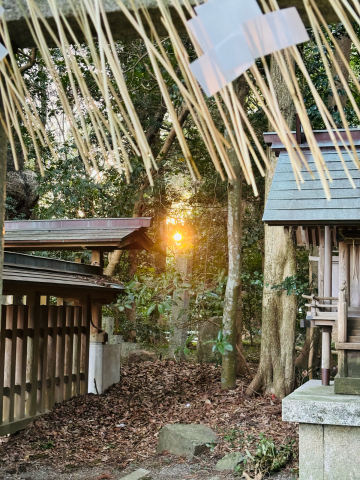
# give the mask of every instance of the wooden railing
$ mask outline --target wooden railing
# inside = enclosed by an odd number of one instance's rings
[[[333,326],[337,322],[338,312],[338,297],[320,297],[313,295],[311,296],[303,295],[304,299],[311,300],[311,303],[306,303],[305,306],[309,309],[307,313],[307,319],[311,320],[311,327],[328,326]]]
[[[54,404],[68,399],[77,394],[87,393],[90,326],[86,307],[74,306],[40,306],[34,307],[10,305],[2,307],[0,338],[0,435],[12,433],[26,427],[29,422],[52,408]]]

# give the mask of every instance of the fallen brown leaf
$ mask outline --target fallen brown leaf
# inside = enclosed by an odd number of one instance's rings
[[[297,425],[282,422],[278,414],[279,404],[270,405],[268,397],[257,396],[250,399],[243,394],[251,378],[240,377],[237,381],[237,388],[227,393],[221,391],[221,367],[216,368],[214,364],[194,364],[157,361],[123,367],[120,383],[116,384],[101,395],[90,394],[76,397],[55,406],[51,412],[40,417],[18,434],[0,438],[0,457],[7,467],[16,467],[25,462],[28,466],[49,465],[60,471],[67,465],[79,467],[105,464],[124,469],[133,461],[141,462],[155,456],[159,432],[164,425],[171,423],[187,423],[203,424],[215,430],[220,438],[226,439],[208,454],[216,460],[227,453],[244,448],[239,442],[233,445],[226,435],[233,430],[241,432],[241,438],[246,441],[249,451],[255,450],[260,433],[272,438],[277,445],[283,444],[286,438],[297,440]]]

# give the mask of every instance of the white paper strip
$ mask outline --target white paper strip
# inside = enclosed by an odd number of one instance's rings
[[[244,29],[247,41],[254,58],[265,56],[274,52],[291,46],[308,41],[309,37],[304,25],[295,7],[292,7],[275,11],[255,18],[243,24]]]
[[[200,57],[190,64],[190,67],[195,77],[208,97],[215,95],[221,89],[244,73],[246,70],[250,68],[253,63],[253,60],[249,63],[240,65],[235,69],[226,72],[222,72],[218,64],[214,50]]]
[[[191,69],[207,96],[212,96],[243,73],[254,63],[255,59],[273,53],[277,51],[309,40],[307,32],[295,7],[275,11],[264,15],[255,0],[210,0],[206,3],[194,8],[198,16],[188,22],[190,29],[197,40],[204,53],[204,55],[191,64]]]
[[[213,0],[195,7],[195,11],[199,15],[188,22],[190,28],[205,54],[211,49],[215,47],[231,35],[237,33],[241,24],[262,14],[256,0]]]
[[[5,46],[0,43],[0,61],[4,59],[7,55],[8,54],[8,50],[5,47]],[[0,17],[3,16],[4,12],[5,12],[4,8],[0,6]]]
[[[8,50],[5,47],[5,46],[0,43],[0,61],[4,59],[8,54]]]

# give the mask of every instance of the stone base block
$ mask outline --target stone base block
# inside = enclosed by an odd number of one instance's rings
[[[299,429],[299,480],[340,480],[344,479],[352,480],[356,480],[360,479],[360,459],[358,454],[360,446],[360,427],[346,427],[327,425],[300,424]]]
[[[298,389],[283,400],[283,420],[288,421],[299,422],[299,480],[360,480],[360,457],[358,453],[360,446],[360,397],[351,395],[338,395],[334,393],[334,386],[322,386],[320,381],[312,380]]]
[[[121,344],[106,344],[91,342],[90,344],[89,359],[89,369],[88,392],[91,393],[97,393],[96,391],[94,379],[96,380],[96,385],[99,393],[101,393],[111,385],[120,381],[120,364]]]

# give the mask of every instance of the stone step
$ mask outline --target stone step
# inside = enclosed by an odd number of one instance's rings
[[[129,474],[124,477],[122,477],[118,480],[140,480],[148,478],[151,478],[150,473],[150,471],[146,470],[141,468]]]

